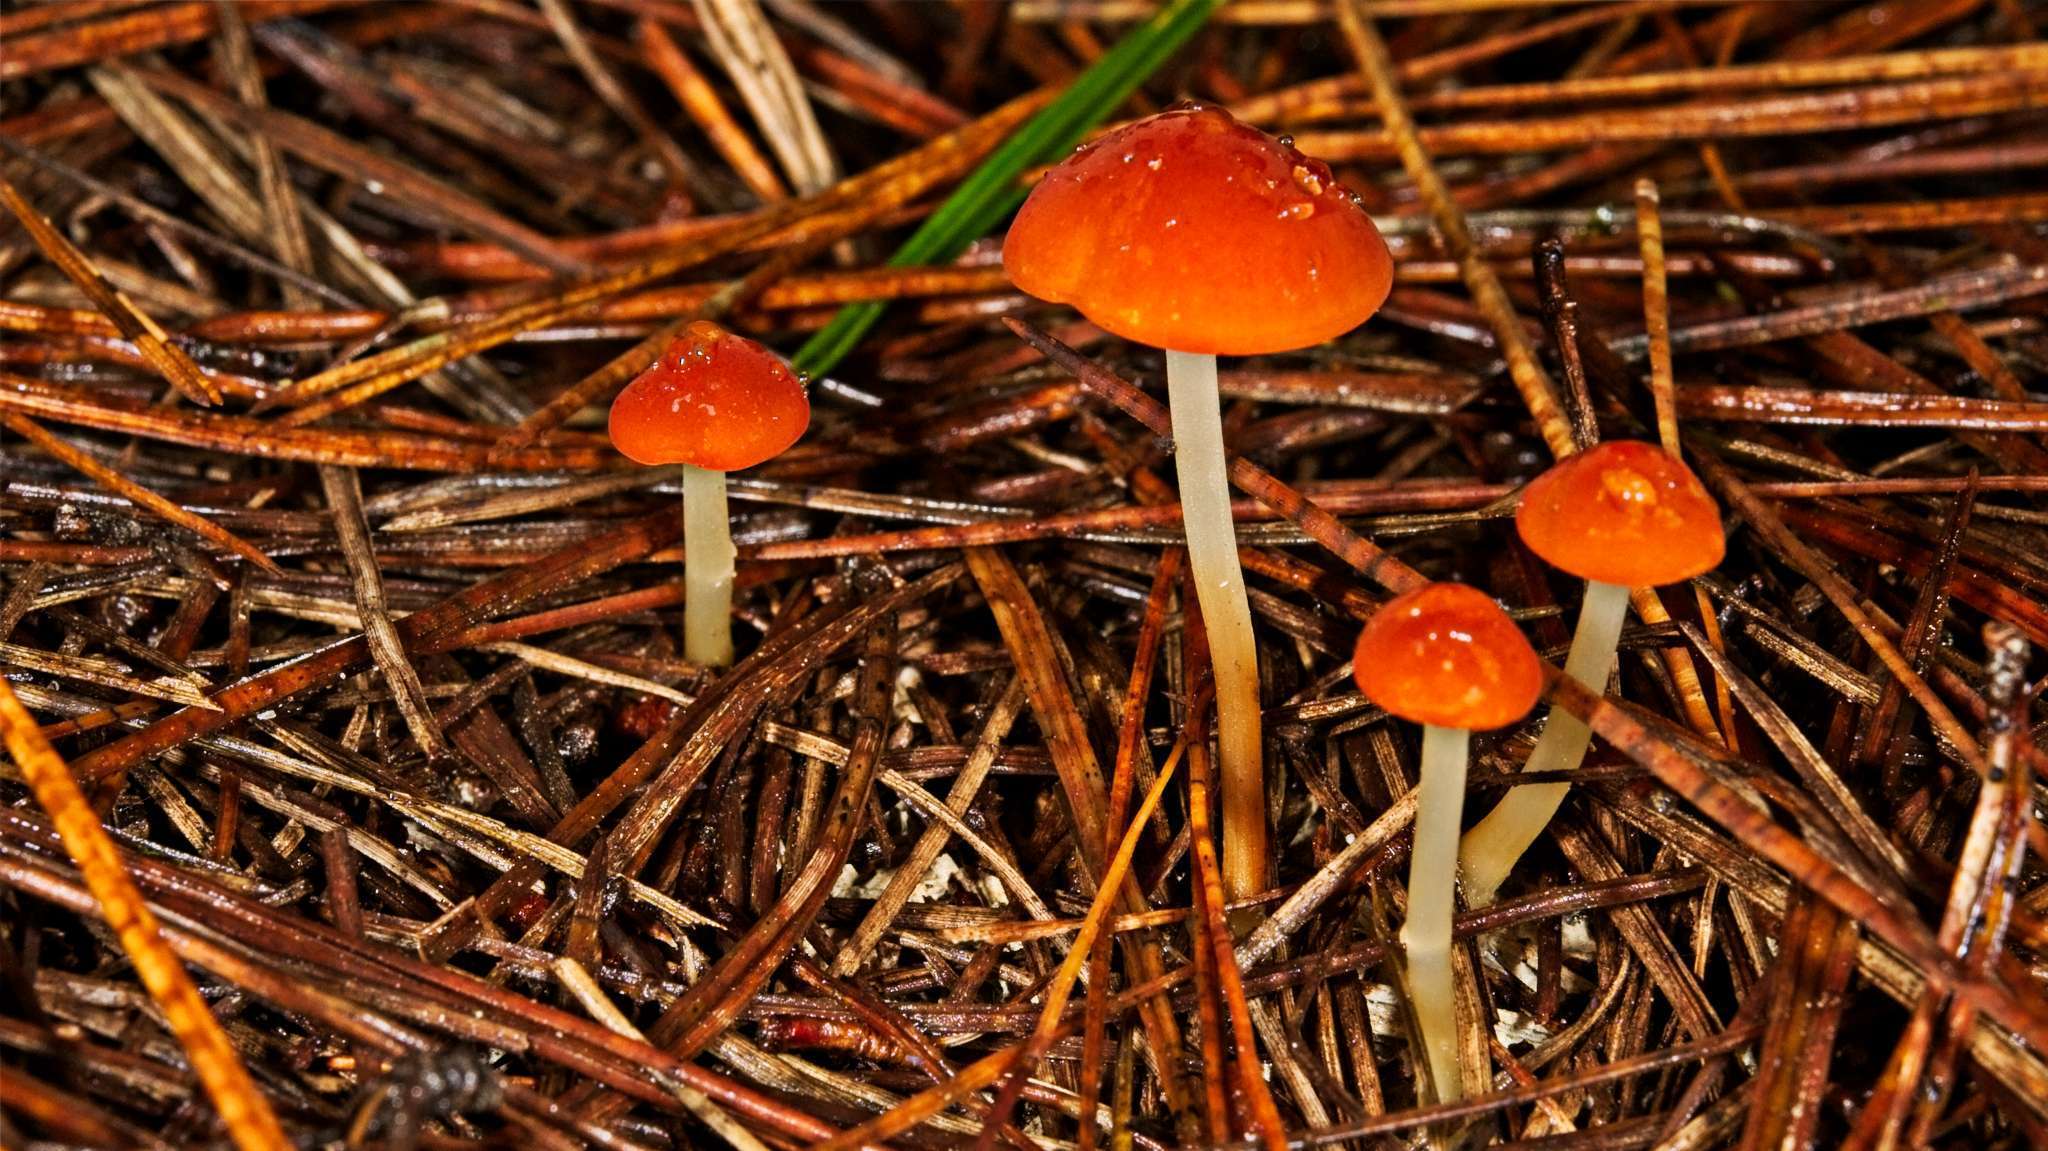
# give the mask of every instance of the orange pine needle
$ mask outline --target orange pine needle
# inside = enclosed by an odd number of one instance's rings
[[[129,876],[115,846],[60,755],[49,745],[38,725],[4,680],[0,680],[0,737],[37,800],[49,816],[109,927],[116,933],[139,978],[161,1010],[237,1146],[244,1151],[288,1151],[292,1147],[269,1104],[254,1082],[189,976],[159,932],[158,923]]]

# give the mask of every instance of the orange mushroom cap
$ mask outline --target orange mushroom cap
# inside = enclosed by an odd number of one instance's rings
[[[1439,581],[1389,600],[1372,616],[1361,634],[1354,654],[1354,675],[1361,691],[1376,704],[1402,719],[1441,727],[1480,730],[1506,726],[1524,716],[1536,702],[1543,684],[1540,660],[1523,634],[1489,595],[1467,585]]]
[[[1240,355],[1277,352],[1323,343],[1359,325],[1382,305],[1392,282],[1392,258],[1369,216],[1324,164],[1210,106],[1182,106],[1113,132],[1052,167],[1021,208],[1004,243],[1004,267],[1018,288],[1041,299],[1074,306],[1100,327],[1128,339],[1178,352]]]
[[[655,363],[631,382],[612,403],[608,425],[612,444],[625,456],[647,465],[681,463],[716,471],[736,471],[764,462],[790,447],[807,429],[810,409],[803,382],[778,356],[759,344],[701,320],[686,326]]]
[[[1716,568],[1725,554],[1725,541],[1718,508],[1704,486],[1682,460],[1655,444],[1636,441],[1607,441],[1559,462],[1526,487],[1515,523],[1524,544],[1551,565],[1585,579],[1631,587],[1656,586],[1685,580]]]

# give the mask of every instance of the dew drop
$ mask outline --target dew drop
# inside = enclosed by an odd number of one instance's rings
[[[1312,196],[1320,196],[1323,191],[1323,185],[1319,177],[1304,165],[1296,165],[1292,168],[1291,175],[1297,186]]]

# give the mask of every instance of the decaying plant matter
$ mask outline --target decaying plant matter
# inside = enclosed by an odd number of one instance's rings
[[[1038,0],[901,5],[872,0],[53,1],[0,9],[0,1144],[68,1148],[1095,1147],[2008,1148],[2048,1146],[2048,836],[2040,826],[2048,631],[2048,55],[2039,0],[1574,3],[1569,0]],[[1068,145],[1186,98],[1217,106],[1330,166],[1386,236],[1395,286],[1372,323],[1306,349],[1223,359],[1215,384],[1256,668],[1267,854],[1240,868],[1223,849],[1223,793],[1247,812],[1243,750],[1218,752],[1218,665],[1186,552],[1162,356],[1012,286],[998,248],[1008,212]],[[1492,901],[1466,893],[1429,984],[1432,1053],[1421,1057],[1402,949],[1422,741],[1355,690],[1354,644],[1381,604],[1441,580],[1501,604],[1545,663],[1530,717],[1470,737],[1466,826],[1521,784],[1573,786]],[[811,428],[791,450],[732,476],[731,667],[685,651],[681,469],[633,466],[603,434],[609,402],[696,320],[761,340],[810,375]],[[1622,439],[1678,452],[1724,514],[1726,558],[1697,579],[1603,593],[1623,622],[1612,676],[1560,674],[1585,584],[1542,563],[1513,530],[1521,488],[1563,456]],[[1522,770],[1548,714],[1592,732],[1575,771]],[[1425,859],[1444,863],[1456,830],[1435,803]]]

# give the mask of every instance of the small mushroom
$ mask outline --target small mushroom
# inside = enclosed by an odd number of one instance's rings
[[[1523,717],[1538,699],[1542,684],[1541,662],[1522,633],[1490,596],[1465,584],[1432,583],[1389,601],[1372,616],[1359,638],[1354,657],[1354,676],[1363,695],[1393,715],[1425,725],[1410,863],[1406,920],[1402,929],[1410,1000],[1438,1101],[1448,1101],[1460,1095],[1451,946],[1457,861],[1470,731],[1502,727]]]
[[[1725,544],[1718,508],[1704,486],[1683,461],[1658,445],[1636,441],[1608,441],[1561,461],[1526,487],[1515,523],[1523,542],[1544,561],[1589,581],[1564,671],[1593,692],[1603,692],[1613,666],[1632,588],[1680,582],[1714,569],[1724,556]],[[1515,787],[1464,837],[1461,847],[1463,887],[1469,905],[1489,904],[1513,866],[1546,826],[1568,791],[1567,783],[1545,783]],[[1584,759],[1590,740],[1590,729],[1576,718],[1554,708],[1523,770],[1549,772],[1574,770]]]
[[[692,662],[719,668],[732,663],[731,608],[735,554],[730,532],[725,473],[761,464],[791,446],[809,426],[809,403],[802,380],[767,348],[702,320],[685,327],[657,361],[621,391],[610,410],[609,429],[614,447],[639,464],[683,464],[685,539],[685,657]]]
[[[1164,349],[1188,554],[1214,664],[1222,786],[1223,872],[1229,898],[1244,898],[1264,889],[1267,852],[1256,649],[1230,509],[1215,356],[1276,353],[1322,343],[1353,329],[1377,310],[1391,287],[1392,260],[1371,218],[1322,163],[1210,106],[1183,105],[1109,134],[1051,169],[1021,208],[1004,244],[1004,267],[1019,289],[1048,301],[1070,304],[1107,332]]]

